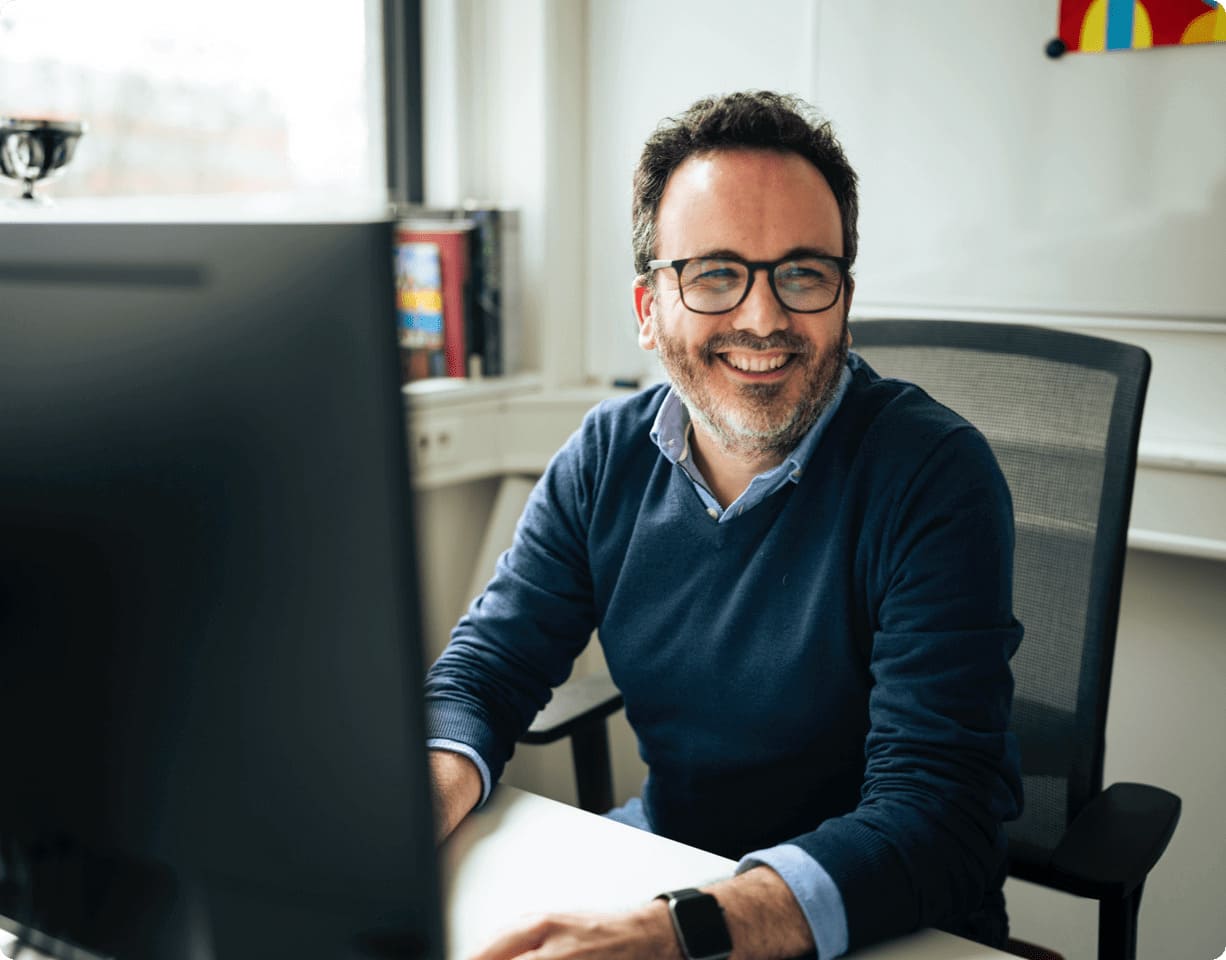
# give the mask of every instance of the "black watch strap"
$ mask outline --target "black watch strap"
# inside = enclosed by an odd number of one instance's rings
[[[687,888],[660,894],[655,899],[667,900],[674,930],[686,960],[727,960],[732,951],[732,943],[722,908],[714,896],[692,888]]]

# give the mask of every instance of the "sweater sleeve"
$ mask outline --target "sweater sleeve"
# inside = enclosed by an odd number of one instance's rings
[[[425,687],[426,737],[467,745],[482,758],[492,782],[497,782],[517,740],[551,696],[551,689],[566,680],[575,658],[590,639],[595,623],[586,539],[587,486],[583,479],[590,460],[584,451],[592,448],[592,416],[555,456],[531,494],[509,549],[498,560],[494,577],[452,631],[450,643],[427,673]]]
[[[970,427],[961,427],[934,442],[911,477],[901,479],[882,518],[866,576],[872,632],[869,665],[871,680],[865,774],[858,807],[791,841],[821,865],[839,889],[846,914],[848,951],[926,926],[958,926],[981,906],[989,889],[1002,875],[1005,851],[1004,821],[1017,816],[1022,798],[1016,746],[1008,729],[1012,695],[1011,657],[1021,639],[1021,627],[1012,614],[1013,520],[1008,489],[985,439]]]

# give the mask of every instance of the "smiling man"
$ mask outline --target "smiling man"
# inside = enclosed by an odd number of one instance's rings
[[[983,436],[913,385],[880,377],[851,348],[847,322],[856,252],[857,180],[831,130],[797,99],[745,92],[702,101],[659,127],[644,147],[634,182],[634,300],[641,346],[658,352],[670,382],[597,407],[549,465],[490,584],[462,619],[427,681],[432,768],[443,836],[489,793],[516,742],[596,628],[650,773],[640,795],[610,817],[738,860],[737,875],[698,891],[674,891],[623,915],[551,917],[508,933],[481,960],[517,957],[789,957],[814,952],[823,960],[920,927],[939,926],[998,946],[1006,937],[1004,821],[1017,814],[1021,797],[1016,748],[1007,732],[1012,686],[1008,662],[1022,635],[1011,609],[1012,519],[1008,490]]]

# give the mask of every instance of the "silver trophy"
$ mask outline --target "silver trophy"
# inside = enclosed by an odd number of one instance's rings
[[[71,160],[78,140],[85,131],[85,124],[78,122],[28,118],[0,118],[0,175],[23,182],[23,199],[34,200],[34,186],[36,182],[57,175]]]

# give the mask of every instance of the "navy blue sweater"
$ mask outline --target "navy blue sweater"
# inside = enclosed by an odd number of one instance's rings
[[[913,386],[879,377],[853,353],[851,384],[802,477],[735,520],[720,525],[707,514],[689,479],[656,448],[648,435],[665,387],[599,405],[550,463],[489,586],[461,621],[427,680],[428,734],[470,744],[497,778],[519,737],[596,628],[650,773],[642,797],[654,832],[733,858],[786,841],[795,843],[823,865],[842,893],[850,950],[924,926],[939,926],[991,941],[1003,936],[1004,821],[1018,814],[1022,793],[1015,744],[1006,730],[1013,688],[1008,662],[1022,635],[1011,608],[1013,527],[1009,493],[987,443],[972,426]]]

